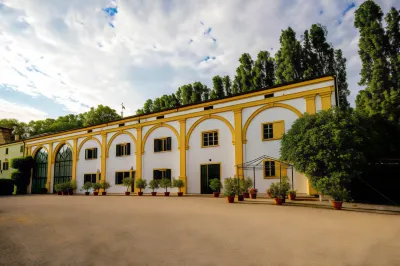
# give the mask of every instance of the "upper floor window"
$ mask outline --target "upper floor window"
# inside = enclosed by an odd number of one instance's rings
[[[131,154],[130,147],[130,143],[125,143],[121,144],[117,144],[116,147],[116,156],[118,157],[123,156],[127,156]]]
[[[166,137],[168,138],[164,138],[154,139],[154,152],[160,152],[167,151],[171,151],[171,137]]]
[[[282,120],[283,121],[278,121],[263,123],[261,129],[261,133],[262,141],[270,140],[274,140],[281,139],[284,133],[284,121]]]
[[[8,170],[9,168],[9,163],[7,162],[3,162],[3,170]]]
[[[22,146],[24,145],[20,146],[20,151],[21,153],[24,152],[24,146]]]
[[[202,132],[202,147],[208,147],[217,146],[219,145],[218,132],[217,130],[212,130],[214,131],[208,131]]]
[[[158,180],[164,178],[170,179],[171,181],[171,169],[154,169],[153,172],[153,179]]]
[[[97,148],[89,148],[85,150],[85,158],[86,160],[95,159],[97,158]]]
[[[5,149],[5,153],[7,156],[8,152],[8,148]]]

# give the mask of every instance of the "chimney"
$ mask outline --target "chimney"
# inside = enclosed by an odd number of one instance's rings
[[[3,127],[0,127],[0,145],[3,144],[9,143],[11,140],[11,135],[12,129],[7,128]]]
[[[15,135],[14,138],[15,141],[19,141],[20,140],[20,136],[19,135]]]

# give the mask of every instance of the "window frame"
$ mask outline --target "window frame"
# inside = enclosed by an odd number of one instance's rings
[[[131,144],[130,142],[126,142],[124,143],[120,143],[116,144],[116,157],[123,157],[130,156],[131,154]],[[122,154],[118,155],[118,146],[122,146],[121,147],[124,152],[124,154]],[[129,150],[129,154],[128,151],[128,149]],[[129,149],[128,148],[129,145]]]
[[[162,179],[163,178],[168,178],[167,176],[167,172],[169,169],[170,175],[169,179],[172,181],[172,169],[170,168],[154,168],[153,171],[153,180],[156,180],[155,175],[154,175],[156,170],[157,171],[158,171],[162,173],[162,174],[161,178],[157,179],[158,180]]]
[[[91,175],[91,179],[94,174],[96,177],[96,182],[93,182],[95,183],[100,182],[100,178],[101,174],[99,173],[84,173],[84,178],[83,183],[85,183],[88,181],[85,182],[85,175]],[[91,182],[94,183],[91,181],[89,182]]]
[[[95,148],[89,148],[85,149],[85,160],[93,160],[98,159],[98,151],[97,147],[93,147]],[[88,157],[89,153],[88,152],[90,149],[92,152],[92,158],[90,158]]]
[[[276,120],[278,121],[274,121],[261,123],[261,140],[264,141],[278,140],[282,139],[282,136],[285,131],[284,127],[285,123],[285,121],[283,120]],[[267,125],[270,124],[272,125],[272,138],[264,138],[264,125]],[[283,128],[282,129],[283,131],[281,135],[279,135],[280,131],[280,126],[277,125],[281,123],[283,124]],[[278,137],[276,133],[278,133],[279,136]]]
[[[201,140],[201,148],[218,147],[220,144],[219,138],[220,134],[219,133],[219,129],[215,129],[213,130],[202,131],[201,133],[201,137],[200,142]],[[207,145],[203,145],[205,144],[204,141],[204,136],[205,134],[209,134],[212,133],[216,133],[217,135],[217,144],[209,145],[209,144]],[[209,141],[209,136],[208,139]],[[214,136],[213,137],[214,139]],[[213,141],[214,143],[214,140]]]
[[[276,169],[276,160],[263,160],[263,178],[266,179],[276,179],[280,178],[278,174],[277,176]],[[271,175],[267,175],[266,172],[267,168],[265,164],[267,163],[268,162],[270,163],[269,170],[269,174]],[[273,169],[271,166],[272,162],[273,164]],[[272,176],[272,172],[273,170],[273,174]]]
[[[129,173],[129,178],[132,178],[132,175],[134,179],[135,177],[135,172],[137,171],[133,170],[117,170],[119,171],[115,171],[114,180],[114,184],[117,186],[123,186],[123,179],[127,177],[123,175],[125,174],[123,174],[121,181],[121,183],[117,183],[117,174],[120,173]]]
[[[172,150],[172,137],[161,137],[159,138],[154,138],[153,142],[154,144],[153,151],[154,153],[171,152]],[[160,146],[164,149],[160,150],[156,150],[156,141],[162,141],[162,145]],[[168,139],[169,141],[169,150],[168,147]]]
[[[4,161],[2,166],[2,170],[4,171],[8,171],[9,169],[9,162],[8,161]]]
[[[9,148],[5,148],[5,155],[8,155],[9,153]]]
[[[24,151],[24,145],[21,145],[20,148],[20,153],[23,153]]]

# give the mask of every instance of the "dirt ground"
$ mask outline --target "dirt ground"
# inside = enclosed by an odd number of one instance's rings
[[[17,196],[0,198],[0,265],[400,265],[400,216],[288,206],[273,206],[257,200],[248,200],[243,203],[227,204],[224,198],[219,199],[199,197],[169,197],[81,196],[36,195],[38,196]]]

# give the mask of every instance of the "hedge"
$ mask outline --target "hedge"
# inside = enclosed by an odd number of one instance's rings
[[[0,195],[12,195],[12,194],[14,190],[14,180],[10,179],[0,179]]]

